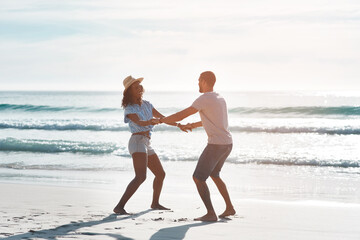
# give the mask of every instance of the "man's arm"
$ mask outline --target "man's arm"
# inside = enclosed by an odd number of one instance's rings
[[[191,123],[189,124],[192,129],[197,128],[203,126],[201,121],[195,123]]]
[[[160,122],[165,116],[163,115],[154,108],[152,109],[153,115],[154,117],[159,119],[159,124]],[[169,123],[165,123],[168,125],[179,127],[182,131],[187,132],[189,131],[185,129],[184,130],[184,126],[186,126],[179,123],[173,122]]]
[[[203,126],[201,121],[193,123],[191,123],[185,124],[187,125],[182,125],[181,128],[184,132],[184,130],[191,131],[193,130],[191,129],[197,128]]]
[[[171,123],[180,121],[191,115],[192,115],[199,111],[195,108],[193,107],[189,107],[181,111],[167,117],[163,118],[162,118],[160,122],[167,123]]]
[[[166,116],[163,115],[154,108],[153,107],[152,112],[154,117],[157,118],[162,119]],[[177,123],[173,122],[169,123],[166,123],[166,124],[174,126],[177,126]]]

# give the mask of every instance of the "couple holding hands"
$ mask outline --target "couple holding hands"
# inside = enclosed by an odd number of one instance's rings
[[[179,127],[181,130],[186,132],[198,127],[203,126],[208,136],[208,142],[199,159],[193,175],[193,178],[200,196],[207,210],[207,214],[193,220],[200,221],[217,221],[218,218],[214,210],[206,180],[210,176],[216,185],[226,204],[226,210],[218,217],[223,218],[235,214],[235,210],[231,202],[227,187],[220,177],[220,172],[223,165],[232,150],[232,138],[228,128],[228,117],[225,99],[213,90],[216,80],[214,73],[210,71],[202,72],[198,80],[199,92],[203,94],[195,100],[191,106],[177,113],[166,117],[157,111],[150,102],[142,99],[144,89],[141,84],[143,78],[136,79],[130,76],[124,79],[123,83],[125,88],[123,92],[122,106],[124,109],[124,121],[129,124],[132,135],[129,141],[128,148],[133,160],[135,175],[134,179],[129,183],[123,195],[113,211],[117,214],[129,214],[124,210],[125,205],[141,184],[145,181],[148,167],[155,176],[153,184],[153,200],[151,206],[152,209],[161,210],[170,210],[159,203],[159,199],[165,175],[162,165],[150,142],[152,129],[154,125],[162,123]],[[183,125],[178,122],[198,112],[200,113],[201,121],[194,123],[190,123]]]

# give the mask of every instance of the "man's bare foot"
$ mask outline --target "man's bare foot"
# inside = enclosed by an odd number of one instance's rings
[[[126,212],[124,208],[121,208],[115,207],[113,210],[114,213],[120,215],[130,215],[130,214]]]
[[[172,210],[170,209],[165,207],[159,204],[152,204],[151,207],[152,209],[157,210]]]
[[[193,221],[198,221],[213,222],[217,221],[217,217],[215,213],[216,212],[211,212],[213,213],[208,213],[205,215],[201,217],[193,219],[195,220]]]
[[[219,214],[219,218],[227,218],[225,217],[229,216],[235,215],[236,212],[234,208],[230,208],[232,209],[226,209],[220,216]]]

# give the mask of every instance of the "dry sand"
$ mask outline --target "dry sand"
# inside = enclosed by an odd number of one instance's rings
[[[137,192],[127,205],[126,209],[135,214],[128,216],[117,216],[111,212],[113,207],[117,202],[122,192],[117,192],[105,190],[19,184],[0,184],[1,193],[0,202],[0,238],[9,239],[151,239],[284,239],[322,239],[327,240],[334,239],[360,239],[360,205],[318,201],[299,202],[285,201],[283,202],[245,199],[233,199],[238,214],[228,219],[223,219],[214,223],[194,222],[193,218],[203,215],[205,210],[198,196],[191,196],[187,193],[162,195],[162,202],[173,209],[169,211],[154,211],[149,208],[151,189]],[[214,200],[214,207],[222,205],[218,200]],[[222,209],[217,209],[220,214]]]

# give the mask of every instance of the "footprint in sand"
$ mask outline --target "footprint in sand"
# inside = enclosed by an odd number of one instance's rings
[[[188,221],[188,219],[186,218],[182,218],[173,220],[175,222],[179,222]]]
[[[7,237],[14,235],[11,233],[0,233],[0,235],[3,235]]]

